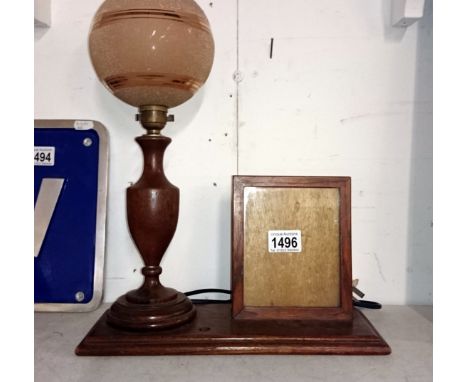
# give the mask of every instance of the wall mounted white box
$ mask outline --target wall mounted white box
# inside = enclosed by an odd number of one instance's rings
[[[392,25],[395,27],[406,27],[414,23],[423,17],[424,6],[425,0],[393,0],[392,9]]]
[[[34,0],[34,22],[36,27],[50,27],[51,23],[51,0]]]

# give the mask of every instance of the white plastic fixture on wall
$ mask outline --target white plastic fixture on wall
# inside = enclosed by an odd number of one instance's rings
[[[417,21],[423,17],[424,6],[425,0],[393,0],[392,7],[392,25],[395,27],[407,27]]]
[[[51,0],[34,0],[34,20],[35,26],[40,27],[50,27],[51,23]]]

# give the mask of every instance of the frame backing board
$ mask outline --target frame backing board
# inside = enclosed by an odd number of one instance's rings
[[[245,187],[244,192],[245,215],[244,232],[244,301],[246,306],[265,306],[338,307],[340,303],[339,278],[340,274],[339,233],[339,193],[337,188],[263,188]],[[293,230],[301,227],[301,252],[277,253],[270,253],[266,240],[268,229],[278,229]]]
[[[234,176],[233,181],[233,237],[232,260],[233,316],[238,319],[307,319],[349,321],[352,315],[350,221],[350,177],[282,177]],[[302,244],[299,252],[271,252],[269,245],[269,232],[277,230],[299,230]]]

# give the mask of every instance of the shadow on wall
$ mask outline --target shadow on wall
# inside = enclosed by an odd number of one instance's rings
[[[218,229],[219,231],[218,236],[220,240],[218,240],[219,246],[218,252],[217,277],[217,287],[231,290],[231,195],[228,193],[222,197],[219,207],[219,221]],[[217,298],[225,299],[230,297],[228,296],[223,295]]]
[[[411,152],[410,183],[408,221],[407,264],[406,269],[406,303],[411,304],[432,304],[432,289],[433,273],[432,260],[433,256],[432,233],[432,217],[433,177],[432,150],[433,146],[432,117],[432,73],[432,37],[433,33],[432,14],[432,0],[427,0],[424,12],[424,18],[414,26],[418,28],[415,76],[415,91],[413,117],[413,124]]]
[[[396,28],[392,26],[392,11],[393,1],[387,0],[382,0],[382,12],[384,31],[384,37],[387,42],[391,42],[398,43],[402,40],[406,32],[406,28]]]
[[[176,107],[169,110],[169,114],[174,114],[175,118],[174,123],[169,123],[166,127],[166,132],[170,137],[174,139],[178,135],[186,128],[190,126],[200,110],[202,104],[205,97],[205,86],[202,86],[193,97],[186,102]]]
[[[34,42],[36,42],[40,41],[49,30],[49,27],[39,26],[34,25]]]

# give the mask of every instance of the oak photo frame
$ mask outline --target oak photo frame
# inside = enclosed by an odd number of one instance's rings
[[[260,176],[234,176],[232,188],[232,318],[242,320],[311,320],[349,322],[353,318],[351,244],[351,179],[347,177]],[[303,246],[300,253],[271,253],[269,246],[269,230],[299,230]]]

